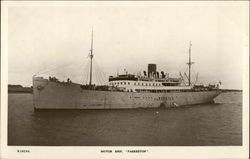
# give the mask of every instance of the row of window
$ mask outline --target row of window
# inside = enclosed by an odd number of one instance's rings
[[[151,83],[142,83],[138,82],[139,83],[134,83],[134,85],[136,85],[141,86],[139,85],[143,86],[146,85],[144,86],[161,86],[161,84],[157,83],[152,83],[153,84],[151,85]],[[116,82],[118,83],[114,82],[116,83],[111,83],[111,85],[130,85],[130,82]]]
[[[178,89],[169,90],[161,89],[162,90],[154,89],[135,89],[136,92],[145,92],[160,93],[175,92],[188,92],[186,91],[190,92],[192,90],[178,90],[180,89],[176,90]]]
[[[174,100],[174,98],[172,97],[159,97],[159,100]],[[177,96],[176,95],[176,97],[177,97]]]
[[[111,85],[120,85],[118,84],[123,85],[130,85],[130,82],[116,82],[118,83],[114,82],[116,83],[111,83]]]
[[[174,97],[170,96],[168,97],[160,97],[156,98],[150,97],[143,97],[141,98],[143,99],[148,99],[161,100],[174,100]],[[140,98],[142,97],[135,97],[133,98]],[[130,98],[132,98],[131,95]],[[177,96],[176,95],[176,97],[177,97]]]
[[[140,85],[144,86],[145,85],[146,86],[162,86],[158,83],[152,83],[153,84],[151,85],[151,83],[141,83],[142,84],[138,83],[134,83],[134,85]]]

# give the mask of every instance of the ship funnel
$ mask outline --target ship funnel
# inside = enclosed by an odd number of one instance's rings
[[[156,73],[157,77],[158,79],[159,77],[159,72]]]
[[[161,71],[161,74],[162,78],[166,78],[165,77],[164,71]]]
[[[157,74],[156,73],[156,64],[148,64],[148,78],[150,74],[153,75]]]

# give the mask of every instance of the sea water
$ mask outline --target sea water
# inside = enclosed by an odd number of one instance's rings
[[[35,112],[33,108],[33,94],[8,94],[8,145],[43,146],[211,146],[234,145],[242,145],[242,92],[229,92],[223,93],[215,99],[216,104],[206,104],[164,109],[157,108],[153,109],[136,109],[114,110],[78,110],[70,111],[64,110],[39,112]]]

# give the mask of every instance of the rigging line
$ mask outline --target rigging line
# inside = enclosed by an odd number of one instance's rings
[[[185,74],[188,68],[185,68],[187,69],[185,71],[184,70]]]
[[[107,76],[105,74],[99,65],[96,60],[94,60],[96,64],[97,67],[104,76]]]
[[[95,65],[97,66],[97,73],[98,73],[98,77],[100,78],[100,81],[102,85],[104,83],[103,75],[100,68],[99,68],[98,64]],[[96,62],[95,62],[96,63]]]
[[[195,78],[195,83],[199,83],[199,74],[198,72]]]
[[[95,74],[97,82],[101,85],[102,83],[100,79],[98,71],[95,71]]]
[[[95,78],[96,82],[99,84],[100,83],[99,74],[98,76],[98,71],[96,69],[94,70]]]
[[[101,86],[103,82],[102,80],[102,76],[99,69],[98,68],[98,64],[97,66],[96,61],[94,61],[94,62],[96,66],[95,72],[96,74],[97,79],[100,84]]]
[[[197,75],[195,70],[194,69],[194,68],[192,68],[193,72],[193,77],[194,75],[193,80],[194,78],[195,80]]]
[[[42,73],[40,70],[40,74],[36,74],[39,75],[45,74],[54,70],[56,70],[60,68],[66,67],[74,63],[72,62],[69,63],[65,65],[63,64],[58,66],[54,65],[57,67],[51,68],[52,69],[42,71]]]
[[[86,71],[87,70],[86,74],[87,72],[86,79],[86,86],[89,82],[89,78],[90,70],[89,69],[90,65],[90,61],[89,60],[87,67]]]
[[[86,62],[84,66],[80,68],[83,68],[84,72],[83,70],[82,74],[81,78],[82,76],[81,80],[82,78],[82,82],[84,85],[86,80],[85,77],[87,76],[85,70],[87,70],[88,64],[88,62]]]
[[[102,84],[106,85],[104,84],[106,84],[105,80],[103,76],[101,76]]]
[[[103,72],[100,72],[101,76],[102,83],[105,84],[106,82],[105,83],[105,78],[102,73]]]
[[[96,75],[95,67],[92,66],[93,69],[92,69],[92,75],[94,75],[92,76],[92,82],[93,82],[93,84],[98,84],[97,75]],[[94,64],[92,63],[94,65]],[[93,62],[93,61],[92,61]]]
[[[84,84],[87,85],[88,83],[88,77],[89,79],[88,75],[89,77],[88,72],[85,77]]]
[[[77,70],[78,71],[81,70],[81,68],[84,68],[86,64],[86,63],[80,63],[80,65],[79,68]],[[79,77],[80,76],[81,79],[83,79],[84,78],[83,72],[81,73],[81,71],[80,72],[78,72],[78,74],[76,76],[78,76]],[[84,64],[85,64],[85,65]],[[80,69],[79,68],[80,68]]]
[[[196,72],[194,68],[193,66],[192,69],[193,73],[197,73]]]
[[[100,70],[100,66],[97,64],[96,60],[95,62],[97,67],[102,81],[105,85],[106,81],[105,83],[106,80],[105,79],[107,78],[105,74],[102,70],[101,68]]]
[[[102,75],[101,75],[99,67],[96,61],[97,60],[93,60],[95,67],[96,65],[95,73],[96,71],[98,78],[97,76],[98,80],[101,82],[100,85],[102,83],[101,79],[102,81]]]
[[[105,78],[106,80],[105,75],[104,77],[101,71],[101,76],[102,82],[105,86],[106,83],[105,80],[106,82]]]
[[[98,77],[100,81],[100,84],[103,85],[104,84],[102,75],[100,71],[101,70],[97,70]]]
[[[88,73],[89,68],[88,70],[89,64],[89,62],[87,62],[83,70],[84,70],[83,75],[83,79],[82,77],[83,81],[83,84],[87,84],[88,83],[88,79],[89,71]],[[88,71],[85,71],[86,70]],[[84,77],[85,77],[85,78],[84,79]]]
[[[57,65],[55,64],[54,64],[50,66],[46,66],[35,74],[38,75],[39,75],[46,71],[51,67],[53,66],[54,67]]]
[[[99,80],[97,76],[98,76],[96,71],[94,71],[94,77],[95,75],[94,82],[95,80],[94,84],[95,83],[98,85],[100,81]]]
[[[97,82],[101,85],[102,83],[100,74],[98,70],[96,68],[95,70],[95,74]]]
[[[102,80],[102,78],[99,71],[96,71],[97,77],[97,78],[101,85],[103,83]]]

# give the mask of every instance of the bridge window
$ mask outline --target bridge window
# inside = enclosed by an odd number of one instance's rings
[[[128,85],[130,85],[130,82],[128,82]]]
[[[145,85],[147,86],[147,82]]]
[[[123,83],[126,85],[126,82]]]

